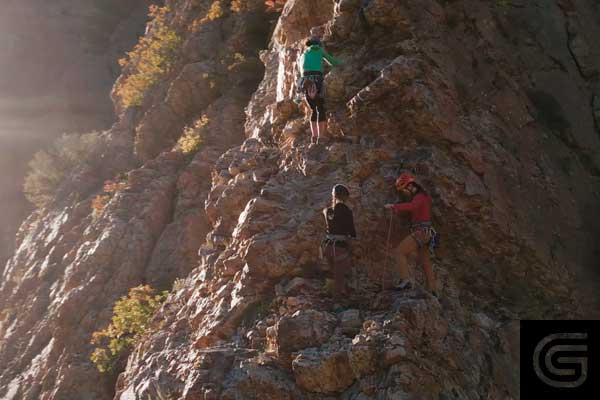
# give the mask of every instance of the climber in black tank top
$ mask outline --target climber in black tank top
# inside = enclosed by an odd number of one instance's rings
[[[352,258],[350,248],[350,239],[356,238],[356,233],[351,209],[344,203],[349,199],[350,195],[348,188],[343,185],[339,184],[334,186],[332,193],[332,206],[322,210],[326,221],[327,233],[326,238],[323,242],[323,252],[333,274],[334,284],[333,297],[336,309],[341,309],[341,302],[344,296],[348,294],[346,283],[346,275],[352,266]]]

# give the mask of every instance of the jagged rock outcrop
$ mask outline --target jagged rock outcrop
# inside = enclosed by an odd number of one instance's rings
[[[132,287],[144,282],[162,289],[168,289],[176,278],[185,278],[198,262],[198,246],[205,238],[210,226],[203,208],[210,188],[212,168],[219,157],[230,147],[243,139],[244,109],[254,88],[262,76],[262,64],[251,61],[259,46],[266,45],[268,24],[256,27],[261,11],[248,10],[223,16],[219,24],[232,25],[242,33],[228,38],[239,47],[228,46],[216,41],[213,45],[222,45],[221,51],[206,56],[205,62],[217,65],[221,74],[231,74],[231,79],[221,84],[220,91],[223,95],[210,98],[198,87],[179,84],[177,97],[171,90],[162,94],[173,99],[175,109],[189,110],[188,120],[179,115],[177,137],[182,135],[185,127],[202,118],[204,133],[200,150],[192,157],[173,150],[174,141],[156,141],[163,147],[153,147],[154,155],[139,167],[139,131],[155,104],[120,111],[119,121],[103,135],[105,146],[97,151],[103,163],[97,168],[87,168],[76,171],[58,188],[56,199],[46,213],[34,213],[22,226],[17,239],[18,247],[15,254],[2,271],[0,335],[0,398],[13,399],[107,399],[113,397],[116,375],[101,376],[90,360],[90,335],[109,321],[113,304]],[[187,10],[179,28],[175,12],[170,16],[175,30],[203,17],[210,5],[208,1],[201,7],[193,3],[170,2],[170,9],[178,11]],[[181,77],[180,71],[188,70],[201,60],[187,60],[189,52],[209,38],[194,32],[184,44],[175,77]],[[124,178],[124,188],[111,195],[110,201],[100,210],[93,210],[92,201],[102,190],[103,180]],[[173,87],[168,77],[148,96],[162,105],[161,88]],[[167,134],[160,126],[145,126],[149,137],[159,138]],[[244,61],[233,62],[237,50],[245,55]]]
[[[186,68],[202,70],[214,60],[187,59],[155,89],[129,126],[138,138],[134,145],[145,164],[129,173],[130,187],[116,193],[99,219],[93,222],[85,202],[76,209],[54,213],[23,227],[24,244],[8,266],[0,300],[14,306],[28,294],[46,299],[41,307],[34,301],[2,321],[1,364],[21,342],[25,351],[0,378],[5,397],[61,399],[80,395],[64,379],[95,379],[82,338],[108,319],[111,303],[129,285],[151,281],[160,286],[181,277],[154,319],[158,327],[141,338],[116,382],[114,400],[155,398],[206,399],[519,399],[519,318],[596,317],[600,310],[594,248],[599,228],[590,216],[597,211],[600,138],[594,124],[599,59],[590,43],[596,28],[588,19],[600,11],[591,1],[529,2],[428,1],[370,1],[364,12],[368,27],[357,16],[360,1],[288,0],[275,29],[268,49],[260,53],[265,76],[249,100],[250,91],[237,91],[224,70],[218,93],[207,91],[197,75],[184,79]],[[389,219],[381,205],[396,200],[392,184],[400,169],[414,170],[434,197],[434,222],[443,239],[434,263],[442,296],[438,301],[420,287],[401,292],[386,290],[395,277],[386,244]],[[332,185],[342,181],[350,188],[359,240],[353,244],[352,295],[346,299],[348,310],[336,315],[317,248],[323,231],[321,209],[328,203]],[[323,33],[328,49],[345,63],[327,75],[330,131],[336,140],[328,145],[309,146],[303,109],[292,103],[303,39],[310,31]],[[210,113],[207,143],[191,162],[170,149],[183,125]],[[207,11],[210,2],[172,1],[173,26],[184,27]],[[77,329],[78,345],[52,358],[68,330]],[[248,31],[233,29],[221,44],[235,52]],[[403,217],[392,219],[392,246],[407,232]],[[243,25],[244,15],[232,13],[218,24]],[[44,295],[40,273],[44,265],[55,265],[54,275],[46,278]],[[183,120],[163,120],[164,113],[175,106]],[[246,119],[229,120],[247,100]],[[75,246],[68,241],[67,230],[85,235]],[[43,237],[48,245],[33,251],[27,243]],[[93,396],[104,399],[111,392],[107,386]],[[198,44],[196,55],[206,57],[207,48]],[[33,342],[20,339],[34,328]],[[91,297],[103,289],[107,299]],[[423,282],[420,270],[415,268],[415,280]]]

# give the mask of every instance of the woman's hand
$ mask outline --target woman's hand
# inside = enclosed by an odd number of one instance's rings
[[[386,204],[385,203],[384,208],[392,210],[390,209],[393,209],[393,204]]]

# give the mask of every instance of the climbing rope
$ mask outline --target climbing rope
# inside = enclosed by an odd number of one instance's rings
[[[386,249],[386,253],[384,265],[382,275],[382,291],[386,290],[385,289],[385,278],[387,266],[390,257],[390,253],[391,237],[393,221],[393,210],[390,210],[390,215],[388,233],[387,238]]]

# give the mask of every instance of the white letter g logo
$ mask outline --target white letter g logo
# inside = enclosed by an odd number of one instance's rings
[[[582,385],[586,381],[588,373],[588,359],[586,354],[588,349],[587,342],[587,334],[583,333],[556,333],[548,336],[541,340],[535,348],[533,356],[534,368],[537,375],[544,383],[552,387],[559,388],[576,388]],[[567,342],[569,344],[552,344],[559,341]],[[576,356],[572,355],[579,352],[582,355]],[[560,379],[561,380],[552,379],[552,376]],[[560,356],[565,353],[568,353],[567,356]],[[579,344],[573,344],[573,342],[579,342]],[[545,370],[541,367],[545,366]],[[551,375],[547,375],[546,371]]]

